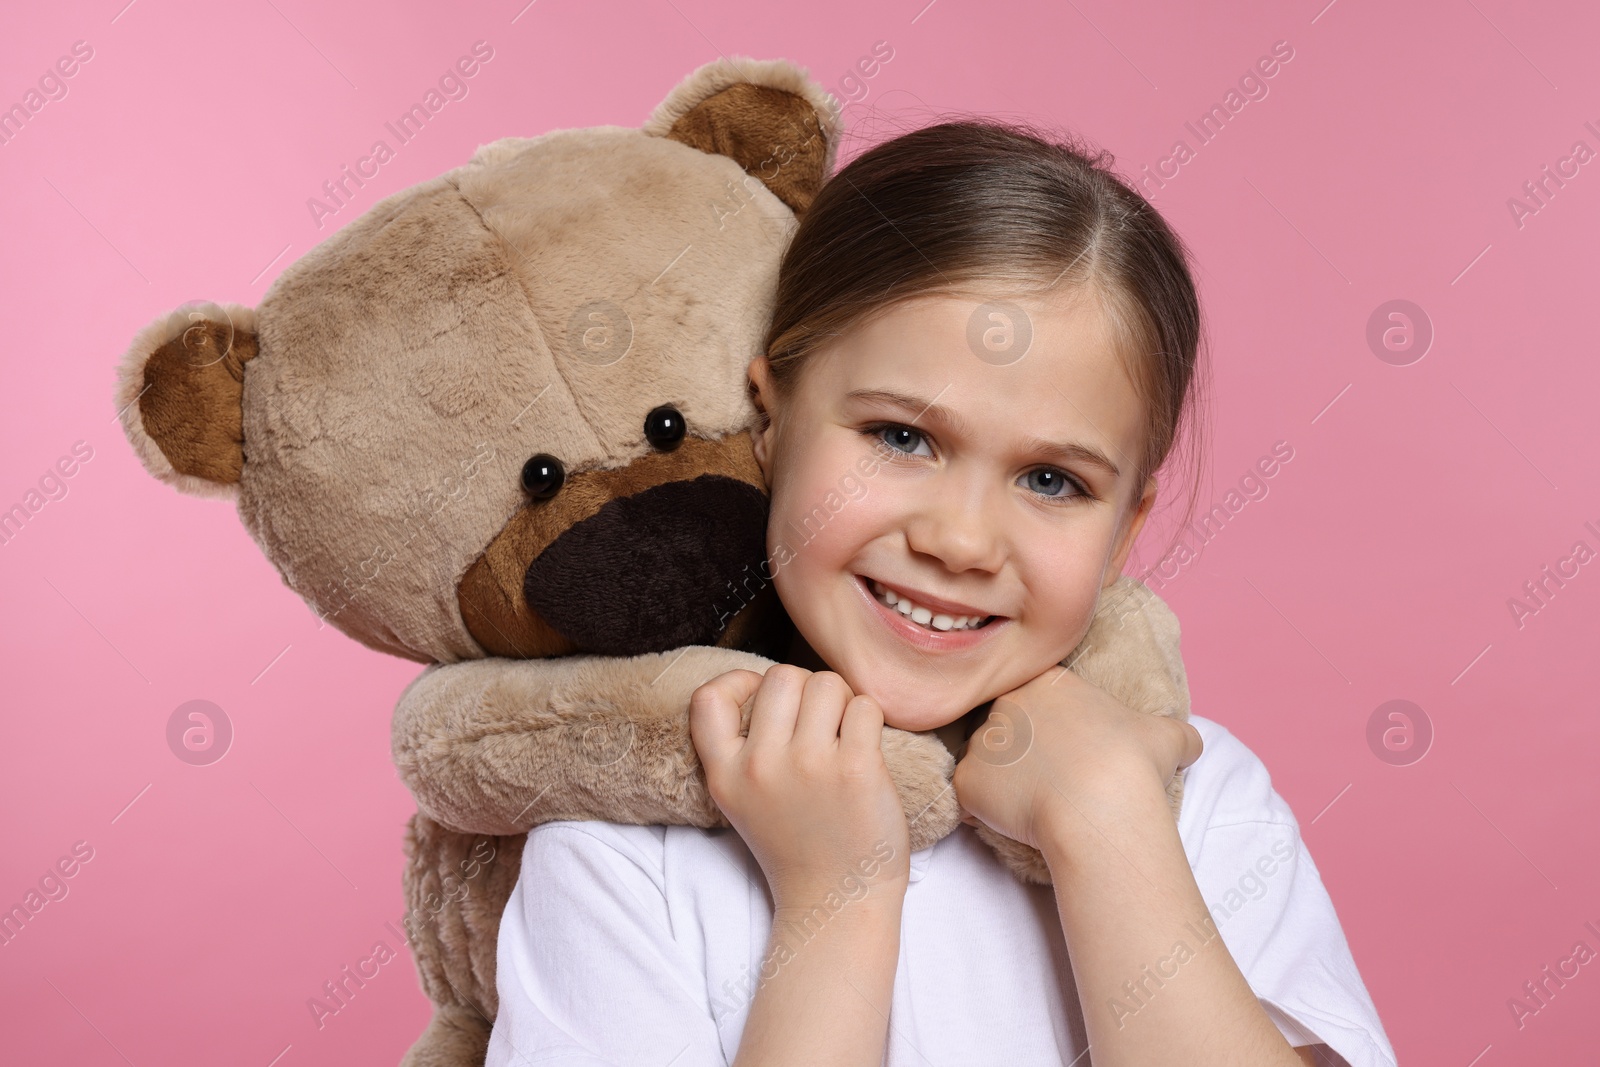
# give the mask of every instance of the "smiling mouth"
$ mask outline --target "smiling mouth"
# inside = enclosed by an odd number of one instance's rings
[[[898,594],[877,581],[863,576],[858,576],[879,603],[925,629],[936,632],[976,630],[985,627],[999,617],[994,615],[961,615],[937,611],[919,604],[914,599]]]

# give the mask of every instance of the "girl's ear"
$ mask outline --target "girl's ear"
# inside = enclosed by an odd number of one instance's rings
[[[750,397],[757,413],[756,423],[751,430],[752,449],[769,488],[771,484],[770,458],[772,429],[772,402],[774,395],[770,364],[764,354],[752,360],[748,369]]]
[[[1139,500],[1133,504],[1129,515],[1115,545],[1104,576],[1102,588],[1108,589],[1123,576],[1123,569],[1131,549],[1155,502],[1159,489],[1156,477],[1150,475],[1143,488]]]

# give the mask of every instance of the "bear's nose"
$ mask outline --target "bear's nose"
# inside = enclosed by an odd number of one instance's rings
[[[694,644],[714,644],[727,623],[728,588],[737,579],[761,580],[768,502],[766,495],[751,484],[721,475],[702,475],[692,480],[669,482],[605,503],[598,512],[565,530],[527,566],[522,590],[529,607],[551,626],[585,651],[605,655],[634,655]]]

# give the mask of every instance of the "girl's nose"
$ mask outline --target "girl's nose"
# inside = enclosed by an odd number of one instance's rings
[[[989,500],[981,489],[950,484],[931,490],[926,505],[908,520],[906,528],[907,543],[912,552],[933,557],[952,573],[973,570],[998,572],[1003,560],[1004,536],[997,523],[998,502]]]

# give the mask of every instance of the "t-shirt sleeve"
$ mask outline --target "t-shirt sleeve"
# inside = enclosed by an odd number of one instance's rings
[[[1185,810],[1180,825],[1196,880],[1217,932],[1270,1017],[1292,1046],[1326,1044],[1317,1061],[1330,1067],[1395,1067],[1395,1055],[1353,958],[1334,907],[1289,806],[1272,787],[1266,767],[1240,740],[1212,723],[1203,733],[1206,747],[1185,785]],[[1192,794],[1197,810],[1187,811]]]
[[[672,1063],[674,1067],[727,1067],[700,972],[674,940],[662,883],[662,828],[564,823],[543,824],[528,835],[518,882],[502,916],[497,948],[498,1011],[484,1067]]]

